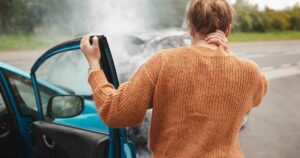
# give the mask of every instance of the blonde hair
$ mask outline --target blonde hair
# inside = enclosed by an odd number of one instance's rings
[[[217,31],[215,30],[220,30],[224,32],[226,32],[233,22],[233,10],[229,3],[225,0],[191,0],[190,4],[188,5],[187,12],[187,23],[192,35],[193,36],[196,32],[202,35],[206,35],[210,33]]]

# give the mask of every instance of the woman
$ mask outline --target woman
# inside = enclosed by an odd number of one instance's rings
[[[233,19],[232,10],[229,4],[224,0],[192,0],[187,10],[187,20],[192,40],[192,46],[165,50],[157,53],[143,65],[138,70],[131,80],[121,85],[119,89],[115,90],[112,85],[107,82],[104,73],[100,70],[98,62],[100,58],[97,40],[95,37],[92,47],[89,43],[89,36],[83,37],[81,48],[90,64],[92,71],[89,75],[89,82],[92,88],[96,105],[99,113],[104,122],[111,127],[119,128],[138,125],[143,122],[146,112],[149,107],[153,108],[149,139],[149,145],[154,158],[191,158],[218,157],[239,158],[243,156],[238,139],[238,134],[244,117],[253,107],[258,106],[267,90],[267,81],[256,64],[248,60],[240,59],[231,53],[227,53],[224,49],[226,42],[222,37],[221,33],[210,34],[219,29],[229,37]]]

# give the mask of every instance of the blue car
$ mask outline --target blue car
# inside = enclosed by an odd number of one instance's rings
[[[55,46],[42,55],[33,65],[29,74],[15,68],[4,63],[0,62],[0,158],[29,158],[33,157],[40,158],[127,158],[136,157],[135,153],[134,144],[127,140],[126,129],[113,129],[106,126],[101,119],[98,114],[94,104],[91,90],[87,82],[88,70],[88,64],[80,51],[80,39],[76,39]],[[109,81],[118,89],[119,83],[110,51],[108,45],[104,45],[101,64]],[[101,38],[106,39],[102,35]]]

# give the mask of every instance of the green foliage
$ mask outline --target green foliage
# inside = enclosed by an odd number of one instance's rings
[[[64,36],[55,35],[44,37],[46,36],[41,36],[29,34],[11,34],[9,35],[0,35],[0,52],[7,50],[27,50],[44,49],[48,49],[54,45],[59,43],[58,41],[62,42],[70,38],[68,38]],[[51,39],[53,40],[48,40]]]
[[[272,32],[246,32],[248,33],[242,32],[235,32],[231,34],[229,41],[232,42],[243,42],[262,41],[275,41],[294,40],[300,40],[300,31],[276,31]]]
[[[145,10],[148,13],[152,13],[145,16],[149,16],[146,18],[151,18],[152,23],[153,22],[152,27],[157,28],[164,28],[177,27],[181,27],[183,24],[185,18],[185,14],[186,6],[189,1],[190,0],[148,0],[143,2],[141,2],[147,4],[142,6],[146,7]]]
[[[36,26],[42,22],[43,12],[43,7],[39,1],[40,0],[1,0],[0,3],[0,33],[29,33],[33,32]]]
[[[296,5],[289,11],[288,12],[290,16],[289,21],[290,19],[291,30],[300,30],[300,6],[298,5]]]
[[[88,19],[89,4],[93,3],[93,1],[71,0],[0,0],[0,34],[30,34],[36,32],[47,30],[47,32],[58,32],[66,34],[71,34],[75,32],[88,32],[87,28],[89,24]],[[296,30],[300,30],[300,7],[298,3],[293,7],[282,10],[274,10],[267,8],[260,10],[256,5],[252,5],[248,0],[236,0],[236,2],[233,6],[235,9],[235,22],[233,28],[233,32],[264,32],[273,31]],[[144,11],[143,15],[138,15],[150,20],[149,25],[155,29],[174,27],[182,27],[186,5],[189,0],[143,0],[145,1],[136,0],[136,3],[140,3]],[[70,24],[75,24],[71,26]]]
[[[85,14],[81,11],[83,10],[87,11],[84,7],[84,1],[76,0],[0,0],[0,33],[5,34],[29,34],[34,32],[42,26],[51,25],[51,28],[58,28],[66,32],[63,33],[68,33],[68,31],[72,31],[72,29],[76,29],[77,26],[66,26],[65,23],[67,21],[73,20],[72,16],[80,13],[83,17]],[[49,28],[45,28],[49,30],[50,32]]]
[[[233,7],[235,8],[236,14],[234,29],[234,31],[249,32],[260,32],[273,31],[296,30],[300,30],[300,8],[298,4],[297,4],[292,8],[287,8],[283,10],[274,10],[267,7],[263,10],[259,10],[258,6],[256,5],[252,5],[246,0],[237,0]]]

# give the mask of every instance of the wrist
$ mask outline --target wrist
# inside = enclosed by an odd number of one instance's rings
[[[98,61],[96,62],[91,62],[90,65],[90,69],[95,70],[100,70],[101,69]]]
[[[100,71],[101,70],[99,66],[98,67],[96,66],[92,67],[91,66],[88,70],[88,74],[90,74],[95,71]]]

